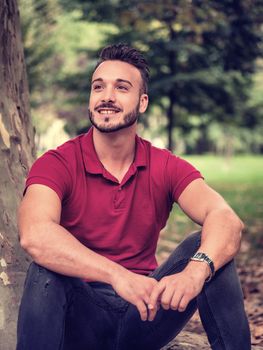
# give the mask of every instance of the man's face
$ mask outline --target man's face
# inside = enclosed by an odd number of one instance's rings
[[[138,119],[138,115],[146,110],[148,103],[148,96],[145,94],[140,94],[142,79],[139,70],[135,67],[125,62],[114,60],[116,61],[106,61],[100,64],[95,71],[92,77],[92,83],[89,104],[89,117],[93,125],[101,132],[112,132],[127,128],[135,123]]]

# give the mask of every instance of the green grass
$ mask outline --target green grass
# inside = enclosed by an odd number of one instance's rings
[[[236,183],[247,184],[257,183],[262,185],[263,173],[263,156],[254,156],[252,155],[238,156],[228,159],[222,157],[218,157],[211,155],[205,156],[188,156],[182,157],[192,163],[195,166],[202,172],[208,182],[212,184],[219,184],[223,183],[236,184]]]
[[[256,248],[263,248],[263,157],[250,155],[244,156],[236,156],[229,160],[211,155],[204,156],[187,156],[183,157],[199,169],[205,178],[206,182],[213,188],[221,194],[242,219],[246,225],[246,235]],[[176,232],[179,236],[187,233],[197,227],[175,206],[169,220],[165,233],[166,239],[172,239],[172,232]]]
[[[244,220],[257,220],[262,219],[263,209],[263,157],[247,155],[249,156],[236,156],[229,160],[220,157],[210,156],[200,156],[184,157],[200,170],[208,184],[220,193]]]

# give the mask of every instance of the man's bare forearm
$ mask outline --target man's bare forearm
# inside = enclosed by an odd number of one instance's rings
[[[215,270],[217,270],[233,258],[237,253],[239,251],[241,239],[241,235],[243,227],[243,223],[233,211],[228,207],[217,209],[211,211],[207,216],[203,224],[201,240],[201,245],[199,251],[205,252],[214,262]]]
[[[105,282],[110,284],[112,281],[112,277],[125,268],[96,253],[86,247],[73,236],[68,231],[58,224],[53,222],[45,222],[22,228],[20,226],[20,231],[27,230],[29,231],[25,233],[21,232],[21,245],[33,259],[37,263],[51,270],[61,274],[75,277],[84,278],[91,280]]]
[[[52,222],[34,225],[31,227],[32,233],[27,232],[26,236],[28,237],[32,234],[36,236],[37,241],[33,238],[22,239],[21,244],[37,263],[51,270],[61,274],[90,280],[104,282],[112,285],[116,292],[126,300],[136,306],[140,314],[142,320],[147,320],[147,309],[145,305],[148,301],[153,287],[157,282],[155,279],[141,275],[136,274],[126,269],[120,265],[94,252],[83,245],[65,229],[61,226]]]

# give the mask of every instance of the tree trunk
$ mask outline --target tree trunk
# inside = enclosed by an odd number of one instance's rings
[[[168,149],[171,151],[175,150],[174,149],[173,135],[174,121],[174,95],[172,91],[169,94],[169,105],[167,113],[168,121],[167,129],[168,135]]]
[[[15,0],[1,0],[0,9],[1,22],[0,27],[0,249],[0,346],[1,350],[14,350],[16,342],[16,330],[17,312],[26,270],[28,263],[27,258],[19,246],[16,221],[16,210],[22,194],[25,176],[34,158],[34,149],[33,145],[34,133],[30,120],[29,111],[29,97],[21,35],[18,6]]]
[[[174,150],[173,131],[175,121],[174,114],[174,109],[176,98],[175,90],[173,86],[169,92],[169,105],[167,113],[168,121],[167,129],[168,135],[168,149],[172,151]],[[173,48],[171,48],[169,54],[169,67],[171,76],[174,77],[176,73],[176,56],[175,52]],[[169,32],[169,37],[171,42],[175,42],[175,37],[176,35],[172,25],[171,21],[168,26]]]

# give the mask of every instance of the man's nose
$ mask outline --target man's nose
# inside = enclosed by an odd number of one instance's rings
[[[110,88],[110,87],[106,89],[105,88],[104,93],[102,97],[102,101],[104,102],[108,102],[110,101],[115,102],[115,92],[114,88]]]

